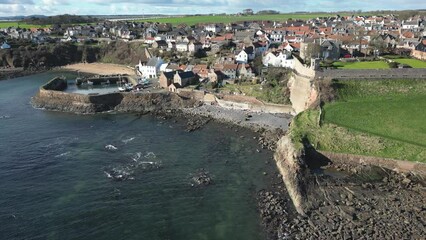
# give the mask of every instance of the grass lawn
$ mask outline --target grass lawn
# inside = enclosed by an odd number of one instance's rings
[[[261,101],[278,104],[289,104],[290,102],[289,98],[283,94],[283,88],[278,86],[274,88],[270,88],[257,84],[244,83],[240,85],[236,84],[227,84],[223,86],[222,90],[228,91],[254,97]]]
[[[18,22],[0,21],[0,28],[14,27],[27,28],[48,28],[52,26],[50,25],[37,25],[27,24],[23,22]]]
[[[411,59],[405,58],[407,59],[394,59],[394,61],[402,64],[406,64],[412,67],[413,68],[426,68],[426,61],[422,61],[417,59]]]
[[[320,13],[316,14],[282,14],[260,15],[236,16],[225,15],[207,16],[192,16],[180,17],[166,18],[152,19],[151,21],[159,22],[164,23],[171,23],[175,25],[183,23],[189,25],[194,25],[200,23],[229,23],[239,21],[261,20],[280,21],[284,21],[290,18],[295,19],[303,19],[305,20],[318,17],[334,16],[336,14],[327,14]],[[139,20],[143,22],[147,20]]]
[[[343,81],[337,84],[339,100],[326,104],[323,108],[323,118],[321,126],[319,126],[319,111],[312,110],[303,113],[296,117],[291,129],[291,136],[297,141],[306,138],[319,150],[366,155],[422,162],[426,162],[426,110],[426,80],[394,80],[372,81]]]
[[[388,69],[389,67],[388,63],[387,63],[384,61],[368,61],[364,62],[334,62],[333,65],[334,66],[340,69]]]

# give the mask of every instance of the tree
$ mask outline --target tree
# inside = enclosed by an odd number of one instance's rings
[[[303,57],[305,62],[309,62],[311,58],[315,58],[319,57],[321,50],[321,48],[319,44],[317,43],[305,43],[305,45],[303,49],[302,48],[303,53]]]
[[[256,56],[253,61],[252,66],[253,64],[253,69],[255,70],[257,74],[260,74],[263,67],[262,56]]]
[[[200,49],[192,55],[196,58],[202,58],[207,57],[207,55],[206,51],[202,50],[204,49]]]
[[[411,10],[407,10],[409,11],[402,11],[398,14],[398,18],[401,20],[407,20],[419,14],[419,11]]]
[[[243,12],[244,15],[253,15],[254,13],[252,9],[244,9]]]
[[[373,52],[373,53],[375,56],[384,53],[387,48],[387,44],[386,43],[380,35],[373,37],[371,41],[369,43],[369,47]]]
[[[359,44],[359,48],[358,50],[361,54],[362,52],[362,40],[364,39],[365,35],[365,31],[364,27],[360,26],[356,28],[354,33],[355,37],[355,38],[358,42]]]

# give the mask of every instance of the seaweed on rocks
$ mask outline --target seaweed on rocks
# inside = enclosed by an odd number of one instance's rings
[[[213,184],[213,180],[209,172],[207,171],[203,168],[199,169],[195,172],[196,173],[191,174],[191,186],[195,187],[196,186],[207,186]]]

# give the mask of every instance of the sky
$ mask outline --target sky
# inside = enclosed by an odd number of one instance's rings
[[[35,14],[48,15],[68,14],[85,15],[115,15],[120,14],[124,15],[163,14],[197,14],[220,13],[234,13],[241,12],[243,9],[250,8],[255,11],[264,10],[274,10],[282,12],[309,11],[325,11],[360,10],[364,11],[373,10],[391,10],[414,9],[426,9],[426,1],[418,0],[260,0],[253,1],[249,0],[82,0],[78,1],[72,0],[0,0],[0,16],[35,15]]]

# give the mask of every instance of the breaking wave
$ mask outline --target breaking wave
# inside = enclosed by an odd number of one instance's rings
[[[58,158],[67,156],[72,152],[67,151],[67,152],[62,153],[55,156],[55,158]]]
[[[130,137],[132,138],[124,139],[121,141],[125,144],[126,144],[134,140],[136,138],[134,137]]]
[[[105,149],[113,151],[117,150],[118,148],[113,145],[109,144],[110,145],[106,145],[105,148]]]
[[[142,157],[143,156],[141,152],[137,152],[130,155],[128,162],[121,165],[110,167],[104,169],[104,174],[109,178],[116,181],[120,181],[131,180],[135,179],[135,175],[145,172],[155,170],[162,168],[162,161],[147,161],[144,159],[153,159],[157,157],[153,152],[149,152]]]

